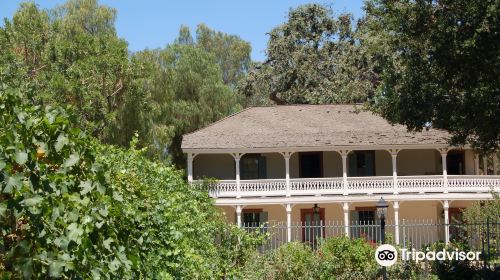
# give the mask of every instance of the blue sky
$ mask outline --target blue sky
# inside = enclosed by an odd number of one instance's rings
[[[310,1],[291,0],[287,1],[281,0],[256,0],[234,1],[224,0],[202,1],[187,0],[171,1],[149,0],[134,1],[112,0],[101,0],[99,3],[116,8],[118,12],[116,26],[119,36],[127,40],[131,51],[141,50],[145,48],[152,48],[163,47],[175,39],[181,24],[189,26],[193,33],[197,24],[204,23],[211,28],[226,33],[235,34],[252,44],[252,59],[262,61],[266,57],[264,52],[268,38],[266,34],[274,27],[284,22],[289,9],[304,3],[317,2],[331,4],[337,14],[343,12],[350,12],[358,19],[362,13],[362,0]],[[11,18],[21,1],[15,0],[3,0],[0,6],[0,18]],[[40,0],[35,2],[42,8],[51,8],[58,4],[64,3],[64,0]]]

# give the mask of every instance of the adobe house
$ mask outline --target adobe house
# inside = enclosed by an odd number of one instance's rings
[[[225,212],[228,221],[240,225],[271,222],[282,223],[286,230],[286,241],[294,240],[292,229],[293,225],[316,221],[324,225],[332,221],[339,221],[343,234],[354,236],[349,226],[355,223],[377,221],[375,204],[382,197],[389,202],[388,217],[396,243],[403,239],[399,227],[403,220],[418,220],[438,221],[442,219],[446,225],[473,201],[491,199],[491,191],[500,192],[500,179],[497,168],[497,156],[489,161],[485,156],[480,163],[479,156],[469,147],[450,147],[448,143],[449,135],[446,131],[430,128],[418,133],[409,133],[403,125],[391,125],[385,119],[352,105],[292,105],[288,106],[251,107],[192,133],[183,136],[182,148],[188,159],[188,180],[194,184],[205,178],[218,179],[211,187],[210,194],[215,200],[215,204]],[[446,226],[434,233],[447,242],[450,238],[450,227]]]

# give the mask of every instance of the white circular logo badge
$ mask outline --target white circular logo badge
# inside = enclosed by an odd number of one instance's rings
[[[391,245],[387,244],[384,244],[379,246],[376,250],[375,254],[375,258],[378,264],[385,267],[391,266],[395,264],[397,260],[397,251],[395,247]]]

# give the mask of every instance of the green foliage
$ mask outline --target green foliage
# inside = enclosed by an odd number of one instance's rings
[[[185,160],[180,146],[183,134],[188,133],[222,118],[241,109],[237,102],[236,96],[228,86],[224,84],[221,71],[215,60],[214,56],[195,46],[174,44],[167,46],[164,50],[145,51],[137,53],[133,58],[150,66],[149,78],[143,82],[142,89],[148,97],[147,101],[151,109],[147,118],[151,123],[151,128],[146,138],[150,139],[148,143],[150,153],[164,156],[167,152],[172,162],[179,166],[185,166]]]
[[[404,124],[411,130],[420,131],[427,125],[448,130],[453,135],[452,144],[470,144],[484,151],[498,150],[500,143],[500,123],[498,119],[500,112],[500,96],[499,92],[500,76],[499,44],[500,40],[499,26],[500,12],[498,1],[468,1],[464,0],[450,1],[386,1],[372,0],[365,3],[366,16],[363,22],[363,45],[378,77],[379,84],[376,97],[372,105],[374,109],[391,122]]]
[[[499,222],[500,212],[500,196],[496,193],[492,192],[493,199],[484,201],[474,201],[470,207],[468,207],[462,211],[463,217],[465,222],[469,224],[485,223],[486,221],[495,222]]]
[[[266,95],[277,104],[322,104],[364,102],[372,93],[371,72],[364,61],[352,26],[353,22],[352,16],[348,14],[342,14],[337,17],[333,17],[333,12],[327,7],[317,4],[306,4],[290,11],[287,22],[275,28],[271,32],[266,52],[267,60],[263,63],[255,65],[239,86],[239,90],[242,95],[250,98],[255,95]]]
[[[116,240],[118,233],[110,216],[113,193],[106,183],[105,175],[101,165],[96,162],[91,140],[79,131],[71,128],[66,114],[60,109],[48,107],[44,109],[26,103],[30,96],[25,94],[23,90],[3,87],[0,91],[0,144],[1,220],[2,241],[0,254],[4,269],[11,272],[15,278],[32,278],[53,277],[58,278],[62,276],[73,277],[79,275],[86,278],[106,274],[122,275],[132,266],[124,252],[126,248],[119,242],[110,247],[110,240]]]
[[[33,96],[33,101],[41,105],[72,105],[79,126],[98,138],[105,140],[110,138],[113,132],[112,124],[121,105],[130,70],[127,43],[117,37],[114,25],[116,11],[110,8],[98,5],[97,0],[72,0],[52,10],[41,10],[33,3],[23,3],[10,21],[6,19],[5,26],[0,28],[0,47],[3,51],[0,55],[0,70],[3,82],[16,87],[28,82],[36,88],[37,94]]]
[[[249,261],[244,269],[246,279],[274,279],[278,280],[285,279],[313,279],[316,264],[315,263],[315,258],[311,249],[304,243],[292,242],[281,246],[278,248],[263,255],[256,255],[250,263]]]
[[[374,248],[372,246],[362,239],[351,240],[349,237],[340,237],[326,239],[321,245],[317,253],[319,258],[317,271],[318,275],[317,279],[331,279],[333,275],[337,279],[373,279],[377,273],[378,267],[374,258],[375,252]]]
[[[438,279],[485,279],[481,275],[480,271],[481,269],[480,267],[476,267],[471,261],[467,260],[447,260],[439,261],[441,260],[430,261],[431,271],[440,278]],[[470,251],[469,247],[464,243],[456,243],[452,242],[447,247],[444,242],[436,242],[429,247],[429,250],[438,252],[444,249],[449,252],[455,251],[456,249],[467,252]]]
[[[181,172],[157,162],[152,162],[143,156],[144,151],[135,149],[137,138],[133,142],[130,150],[100,144],[77,129],[71,128],[69,119],[64,110],[56,108],[33,106],[29,101],[32,93],[26,89],[12,89],[4,86],[0,91],[0,191],[0,228],[2,235],[0,246],[0,266],[5,277],[32,279],[63,278],[142,279],[147,278],[174,279],[216,279],[226,275],[237,275],[238,269],[248,260],[249,252],[254,250],[263,238],[226,224],[204,189],[191,187],[183,180]]]
[[[312,251],[310,247],[302,243],[292,242],[284,245],[263,255],[256,255],[252,260],[248,262],[244,268],[245,272],[245,279],[373,279],[377,276],[378,268],[374,258],[375,251],[373,247],[362,239],[352,240],[346,237],[335,237],[324,240],[317,251]]]

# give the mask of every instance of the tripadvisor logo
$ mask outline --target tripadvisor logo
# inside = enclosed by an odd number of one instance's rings
[[[387,244],[383,244],[378,247],[375,253],[375,258],[378,264],[385,267],[391,266],[395,264],[397,260],[397,256],[398,254],[396,249],[394,246]]]
[[[426,252],[420,251],[413,249],[410,250],[406,249],[399,249],[401,258],[404,262],[410,260],[417,262],[426,260],[430,261],[439,260],[456,260],[465,261],[463,260],[475,261],[479,260],[481,252],[477,252],[469,251],[470,252],[461,251],[457,249],[449,251],[451,250],[442,249],[441,251],[431,251],[427,248]],[[398,252],[394,246],[388,244],[384,244],[379,246],[376,250],[375,254],[375,258],[378,264],[385,267],[391,266],[395,264],[398,256]]]

